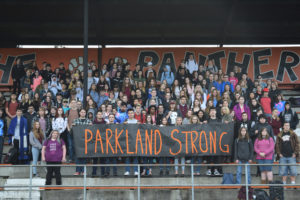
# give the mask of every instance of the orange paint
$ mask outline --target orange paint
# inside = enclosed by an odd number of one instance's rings
[[[93,134],[91,130],[87,129],[85,129],[85,154],[87,154],[87,143],[91,141],[93,137]],[[91,138],[87,139],[87,133],[91,134],[90,135],[90,137]]]
[[[113,133],[111,129],[106,129],[106,153],[109,154],[108,152],[108,148],[109,146],[111,150],[114,155],[114,150],[110,142],[111,137],[112,139]],[[108,132],[110,132],[110,136],[108,138]]]
[[[191,131],[191,146],[192,154],[194,154],[194,149],[196,154],[197,152],[198,154],[198,151],[194,143],[197,141],[198,136],[198,132],[196,131]],[[196,136],[195,140],[193,136],[195,134]]]
[[[148,152],[148,147],[149,149],[149,154],[152,155],[152,148],[153,134],[153,130],[151,129],[150,135],[151,135],[149,138],[148,130],[145,130],[145,153],[147,156]]]
[[[127,154],[134,154],[134,152],[130,152],[129,149],[129,143],[128,134],[128,130],[124,131],[126,132],[126,144],[127,150]]]
[[[171,147],[169,150],[170,154],[174,156],[175,155],[177,155],[181,152],[182,148],[182,144],[180,140],[174,137],[174,133],[175,131],[178,135],[179,131],[178,129],[173,129],[171,133],[171,137],[174,141],[178,142],[178,143],[180,147],[178,151],[179,152],[173,153]]]
[[[201,152],[206,153],[208,150],[208,142],[206,133],[204,130],[200,132],[199,145],[199,149],[200,147]],[[202,139],[202,135],[204,134],[205,141],[206,147],[206,148],[207,149],[203,150],[202,145],[202,141],[201,143]]]
[[[100,131],[98,128],[97,130],[95,144],[95,153],[97,153],[97,145],[99,140],[101,146],[101,150],[102,154],[104,153],[103,146],[102,138],[100,132]]]
[[[141,136],[140,131],[138,128],[136,136],[136,140],[135,149],[136,149],[135,154],[137,154],[138,150],[138,141],[140,143],[141,151],[142,154],[144,154],[143,146]]]
[[[185,134],[185,143],[186,149],[185,147],[186,151],[186,154],[190,153],[188,151],[188,133],[190,133],[190,131],[182,131],[183,134]]]
[[[157,155],[161,152],[162,146],[162,140],[160,131],[156,129],[155,131],[154,129],[154,134],[155,138],[154,136],[155,144],[155,155]],[[159,136],[160,144],[159,145],[159,149],[158,150],[156,149],[157,145],[157,134]]]
[[[209,133],[210,145],[210,153],[216,153],[216,138],[217,140],[216,135],[216,131],[212,132],[214,133],[212,134],[211,130]]]
[[[116,127],[115,134],[115,152],[117,155],[118,146],[119,148],[121,153],[123,154],[124,153],[121,147],[119,142],[119,138],[123,132],[125,130],[122,129],[118,135],[118,130]]]
[[[220,150],[225,153],[229,153],[229,145],[227,144],[223,145],[226,147],[226,150],[223,149],[221,143],[222,145],[222,139],[223,135],[228,134],[227,132],[222,132],[220,136],[219,145]]]

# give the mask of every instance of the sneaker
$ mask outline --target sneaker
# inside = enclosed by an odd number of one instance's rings
[[[214,175],[217,176],[221,175],[217,169],[214,170]]]
[[[140,174],[137,172],[138,171],[134,172],[134,176],[138,176]]]
[[[80,174],[80,172],[76,172],[72,175],[77,176],[81,175]]]
[[[207,176],[211,176],[211,174],[212,174],[210,169],[208,169],[206,173]]]
[[[127,170],[124,174],[124,176],[129,176],[130,174],[129,170],[128,172]]]

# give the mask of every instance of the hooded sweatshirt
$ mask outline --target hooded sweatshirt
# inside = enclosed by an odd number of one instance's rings
[[[168,65],[165,66],[165,67],[167,70],[167,72],[164,71],[161,76],[161,82],[165,80],[166,80],[168,85],[171,86],[173,84],[174,80],[174,75],[172,71],[171,72],[171,67]]]

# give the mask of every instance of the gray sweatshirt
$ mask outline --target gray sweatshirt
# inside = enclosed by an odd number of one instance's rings
[[[42,145],[38,139],[36,138],[35,137],[32,131],[31,130],[29,137],[30,144],[34,147],[40,149],[42,149]],[[44,137],[45,139],[45,136]]]

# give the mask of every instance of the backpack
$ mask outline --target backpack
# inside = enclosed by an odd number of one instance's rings
[[[270,186],[269,191],[270,195],[270,199],[273,200],[284,200],[284,190],[283,186]],[[269,184],[283,184],[283,182],[281,181],[273,181]]]
[[[13,147],[9,149],[9,151],[4,160],[4,163],[9,164],[17,164],[18,162],[18,150],[15,148]]]
[[[238,200],[246,200],[246,187],[244,186],[242,186],[239,191],[238,194]],[[253,199],[253,188],[252,188],[248,186],[248,198],[249,200]]]
[[[255,189],[254,192],[254,199],[259,200],[271,200],[269,196],[265,190],[259,189]]]
[[[222,184],[235,184],[234,178],[232,173],[224,173],[223,177]]]

